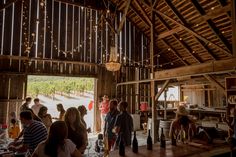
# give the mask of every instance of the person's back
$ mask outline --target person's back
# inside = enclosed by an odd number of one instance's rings
[[[118,106],[118,108],[121,113],[117,116],[116,121],[114,126],[115,126],[114,130],[117,134],[118,133],[117,141],[115,142],[119,142],[120,137],[119,137],[121,133],[124,140],[126,146],[132,145],[131,144],[131,140],[133,128],[133,120],[131,116],[126,110],[128,106],[128,103],[126,102],[120,102]]]
[[[188,111],[186,110],[184,106],[179,106],[176,112],[176,119],[172,121],[170,128],[169,135],[169,137],[172,137],[174,135],[177,137],[181,130],[185,131],[187,137],[188,135],[188,134],[190,128],[192,133],[193,131],[193,135],[190,136],[194,136],[196,132],[196,127],[194,122],[190,119],[188,115]]]
[[[25,127],[24,132],[23,139],[23,143],[27,144],[29,147],[30,152],[32,153],[39,143],[43,141],[44,140],[46,140],[47,136],[47,130],[45,126],[44,127],[43,123],[33,120],[33,122],[27,127]]]
[[[69,139],[67,139],[68,130],[66,125],[64,121],[55,121],[51,126],[47,140],[44,141],[39,144],[35,150],[32,156],[33,157],[76,157],[80,157],[81,155],[81,153],[76,149],[76,145]]]
[[[131,116],[128,112],[127,113],[126,111],[118,115],[117,120],[117,124],[120,123],[120,131],[118,132],[122,133],[123,138],[125,143],[127,146],[130,145],[131,145],[131,141],[133,126],[133,120]]]

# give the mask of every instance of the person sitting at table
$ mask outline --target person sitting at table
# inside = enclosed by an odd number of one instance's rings
[[[11,125],[9,129],[8,128],[8,132],[9,138],[15,139],[19,136],[20,132],[20,128],[18,124],[17,123],[16,119],[11,119]]]
[[[81,121],[81,116],[79,111],[75,107],[71,107],[67,109],[65,116],[65,121],[67,125],[68,129],[68,137],[72,142],[76,144],[77,149],[83,154],[86,148],[87,142],[88,141],[87,132],[85,127]]]
[[[197,131],[194,121],[190,119],[189,114],[189,113],[184,106],[183,107],[182,105],[177,108],[176,115],[175,119],[173,120],[170,127],[169,136],[170,138],[174,136],[177,138],[181,131],[184,131],[185,133],[185,137],[183,138],[187,138],[187,136],[190,140],[196,133],[196,129]],[[188,134],[191,133],[190,135]]]
[[[44,141],[39,144],[35,150],[32,156],[33,157],[81,157],[81,153],[77,150],[76,146],[71,140],[67,138],[68,132],[68,130],[65,122],[63,121],[57,121],[53,123],[52,122],[47,140]]]
[[[9,150],[20,152],[26,152],[28,151],[31,155],[37,146],[37,145],[44,140],[46,140],[47,136],[47,130],[44,124],[40,122],[33,120],[32,115],[33,114],[29,111],[22,111],[20,114],[20,120],[24,128],[23,134],[23,138],[22,143],[16,143],[14,142],[9,145]]]

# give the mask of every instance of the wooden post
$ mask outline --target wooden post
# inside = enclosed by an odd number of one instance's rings
[[[231,7],[232,11],[231,9],[232,24],[232,42],[233,50],[232,48],[233,52],[233,56],[236,57],[236,1],[234,0],[232,0],[231,4],[232,2],[232,9]]]
[[[157,130],[156,125],[157,117],[155,103],[155,82],[156,81],[152,80],[150,86],[151,84],[151,95],[152,111],[152,136],[154,144],[156,142],[157,142],[158,137],[157,136]],[[154,56],[153,58],[154,54],[154,42],[155,26],[155,15],[152,9],[151,14],[151,29],[150,34],[151,38],[150,47],[150,58],[151,68],[152,66],[151,71],[151,79],[153,79],[154,75]],[[153,5],[152,8],[153,10]]]

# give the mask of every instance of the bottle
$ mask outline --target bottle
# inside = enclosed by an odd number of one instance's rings
[[[186,143],[185,142],[186,135],[184,134],[186,134],[184,129],[183,125],[181,125],[180,136],[180,140],[182,143]]]
[[[163,130],[163,128],[161,128],[161,132],[160,141],[160,147],[165,148],[166,146],[165,136]]]
[[[148,132],[147,143],[147,148],[148,150],[152,150],[152,138],[150,134],[150,128]]]
[[[191,124],[189,124],[188,133],[188,142],[191,142],[192,139],[191,139],[193,135],[192,128]]]
[[[174,132],[172,132],[171,137],[171,144],[174,146],[178,145],[176,143],[176,136]]]
[[[132,150],[134,153],[138,153],[138,142],[136,136],[136,131],[134,131],[134,135],[132,143]]]
[[[121,156],[125,156],[125,144],[123,140],[122,133],[120,133],[120,137],[119,146],[119,155]]]

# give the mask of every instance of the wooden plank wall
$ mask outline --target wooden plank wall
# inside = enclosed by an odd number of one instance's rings
[[[0,75],[0,118],[0,124],[4,123],[9,124],[9,118],[10,118],[9,114],[14,111],[15,112],[16,112],[18,116],[19,112],[19,108],[22,103],[25,96],[25,90],[26,76],[24,75],[11,75],[13,74],[8,75],[4,74],[6,75]]]

